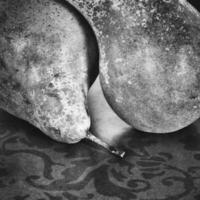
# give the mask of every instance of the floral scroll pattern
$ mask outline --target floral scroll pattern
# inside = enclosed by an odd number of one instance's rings
[[[141,200],[200,200],[200,128],[198,128],[198,122],[179,132],[166,135],[157,135],[141,133],[133,130],[126,134],[121,142],[122,147],[127,150],[127,155],[125,159],[119,159],[111,155],[100,147],[84,141],[74,145],[61,144],[53,141],[42,134],[36,129],[24,122],[9,116],[6,120],[0,122],[0,200],[62,200],[66,199],[71,200],[132,200],[136,199]]]

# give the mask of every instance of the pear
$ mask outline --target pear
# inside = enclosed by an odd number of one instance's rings
[[[90,126],[90,119],[87,113],[86,98],[89,86],[91,85],[92,74],[96,77],[98,70],[94,69],[97,56],[95,37],[84,25],[84,20],[73,11],[60,3],[52,0],[9,0],[5,1],[1,0],[0,3],[0,107],[10,113],[31,123],[52,138],[58,141],[70,143],[75,143],[86,137],[87,131]]]
[[[76,143],[85,138],[94,142],[108,149],[113,153],[122,157],[124,153],[115,149],[93,135],[89,131],[91,121],[87,109],[87,95],[89,88],[97,76],[98,72],[98,49],[96,39],[92,30],[84,18],[70,5],[60,1],[54,0],[21,0],[17,1],[13,0],[0,0],[0,108],[19,118],[25,120],[39,129],[54,140],[67,143]]]
[[[142,131],[157,133],[165,133],[177,131],[191,124],[200,117],[200,13],[185,0],[139,0],[135,1],[117,0],[111,0],[103,1],[97,0],[89,1],[81,0],[69,0],[69,2],[75,6],[81,11],[91,24],[97,37],[99,46],[100,62],[100,79],[104,94],[108,102],[115,112],[130,125]]]
[[[75,14],[61,5],[49,0],[42,1],[26,0],[15,1],[15,0],[1,1],[1,10],[0,14],[1,18],[0,33],[0,96],[0,105],[3,109],[16,116],[28,121],[40,129],[54,139],[71,143],[77,142],[84,137],[90,126],[90,120],[86,111],[86,97],[89,85],[88,78],[88,72],[91,66],[88,63],[88,58],[89,48],[95,47],[88,47],[88,40],[92,40],[84,32],[85,30],[79,24],[79,20]],[[89,45],[94,45],[91,41]]]

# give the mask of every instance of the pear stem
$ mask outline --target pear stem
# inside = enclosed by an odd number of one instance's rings
[[[86,139],[91,141],[103,147],[113,154],[121,158],[123,158],[125,155],[125,151],[123,151],[119,150],[103,141],[92,134],[93,133],[88,132],[86,138]]]

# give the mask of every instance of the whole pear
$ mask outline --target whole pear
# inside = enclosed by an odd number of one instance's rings
[[[87,132],[90,126],[90,118],[87,113],[87,94],[89,87],[97,76],[98,71],[98,67],[95,63],[98,58],[98,53],[95,36],[81,15],[71,7],[60,1],[48,0],[0,0],[0,107],[15,116],[25,120],[37,127],[50,137],[58,141],[70,143],[75,143],[86,137]]]
[[[147,132],[160,133],[164,133],[176,131],[185,127],[192,123],[200,117],[200,13],[185,0],[118,0],[98,1],[68,0],[75,6],[81,10],[91,23],[96,35],[99,44],[100,60],[100,79],[104,94],[108,102],[116,113],[129,124],[138,129]]]

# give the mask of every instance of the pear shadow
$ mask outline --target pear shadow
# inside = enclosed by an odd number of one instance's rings
[[[57,141],[55,141],[47,136],[36,127],[32,125],[26,121],[18,118],[12,115],[5,111],[0,109],[0,121],[1,129],[9,130],[10,134],[10,136],[14,135],[20,138],[22,135],[30,139],[28,140],[33,142],[33,144],[36,144],[40,146],[46,146],[53,145],[53,143],[57,143]],[[2,132],[4,131],[0,132],[0,135],[4,133]]]
[[[132,128],[125,132],[124,133],[118,140],[117,146],[118,146],[123,149],[127,149],[127,154],[129,157],[131,153],[128,149],[143,148],[147,147],[154,145],[158,145],[162,147],[170,146],[183,145],[184,150],[193,151],[200,151],[200,120],[197,120],[197,121],[190,125],[178,131],[164,134],[150,133],[140,131],[133,128]],[[170,153],[170,148],[169,151]]]
[[[116,143],[116,147],[126,151],[126,157],[132,156],[134,150],[137,149],[148,148],[153,145],[158,146],[162,147],[171,146],[175,147],[181,145],[181,151],[200,151],[200,120],[197,120],[196,122],[185,128],[181,130],[172,133],[164,134],[147,133],[131,128],[127,129],[118,139]],[[90,142],[84,141],[80,142],[76,145],[77,144],[68,144],[55,141],[47,136],[37,128],[25,121],[15,117],[4,111],[0,109],[0,126],[1,124],[0,139],[6,130],[10,130],[10,134],[9,137],[16,137],[21,138],[22,142],[26,141],[28,146],[33,147],[35,146],[41,149],[50,148],[55,148],[59,151],[65,152],[74,155],[78,154],[82,151],[86,155],[92,155],[97,152],[93,150],[96,149],[101,152],[106,156],[111,156],[108,152],[102,148]],[[167,150],[170,152],[170,149]]]
[[[13,144],[18,146],[16,147],[19,151],[22,150],[26,151],[29,149],[34,150],[32,149],[37,149],[38,152],[42,152],[50,157],[55,154],[57,155],[57,160],[64,160],[68,161],[68,159],[78,158],[82,159],[83,158],[91,158],[91,160],[100,162],[103,158],[110,158],[114,156],[110,152],[98,145],[90,141],[84,139],[79,142],[74,144],[70,144],[54,140],[46,135],[36,127],[27,122],[12,115],[3,110],[0,109],[0,150],[5,147],[5,143]],[[48,150],[48,154],[46,153]]]

